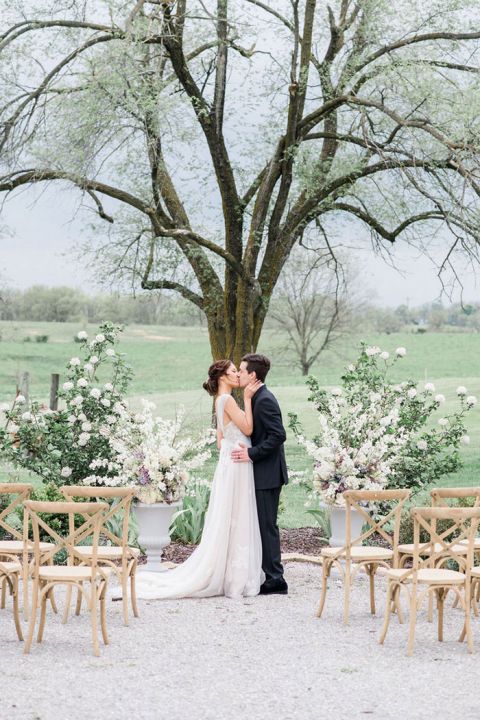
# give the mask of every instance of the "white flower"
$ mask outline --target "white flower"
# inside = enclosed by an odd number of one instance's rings
[[[15,402],[18,404],[25,404],[26,400],[25,396],[21,394],[20,394],[15,398]]]
[[[85,433],[82,432],[79,437],[78,441],[78,445],[83,446],[87,444],[91,437],[89,433],[83,432]]]
[[[406,348],[402,347],[398,347],[395,352],[398,357],[404,357],[406,354]]]
[[[81,422],[85,422],[87,419],[86,415],[84,413],[80,413],[78,416],[78,420]]]
[[[99,429],[99,433],[103,436],[105,437],[109,437],[111,433],[111,432],[110,428],[106,425],[102,425]]]
[[[445,401],[445,396],[442,394],[437,394],[435,397],[435,401],[439,403],[444,403]]]
[[[467,435],[465,435],[461,437],[461,440],[462,444],[467,445],[471,444],[470,443],[470,437]]]
[[[107,398],[102,398],[100,402],[105,407],[110,407],[111,403],[111,401]]]
[[[68,423],[72,424],[76,422],[77,421],[77,417],[74,415],[70,415],[67,420],[68,422]]]
[[[389,352],[385,351],[384,351],[380,353],[380,358],[385,361],[389,359],[390,355]]]
[[[104,389],[107,391],[113,391],[113,384],[111,383],[105,383],[104,385]]]
[[[10,404],[8,403],[2,403],[0,406],[0,411],[4,412],[9,410],[10,408]]]
[[[342,389],[338,387],[334,387],[333,389],[332,387],[331,394],[334,396],[341,396],[342,394]]]
[[[417,390],[414,388],[410,388],[407,393],[407,396],[411,399],[415,398],[417,395]]]
[[[117,401],[114,405],[113,407],[113,411],[118,414],[122,414],[124,409],[121,403]]]
[[[84,398],[80,395],[76,395],[70,402],[70,404],[76,406],[80,406],[83,404]]]
[[[443,417],[438,420],[438,424],[442,426],[444,426],[448,425],[448,419]]]
[[[89,362],[92,365],[94,365],[98,363],[99,362],[99,358],[96,356],[94,355],[90,357]]]
[[[472,395],[473,396],[468,396],[466,399],[466,403],[471,406],[475,405],[477,403],[477,399],[476,397]]]
[[[435,385],[432,383],[426,383],[424,387],[424,390],[427,392],[434,392],[435,390]]]
[[[427,442],[424,440],[419,440],[417,443],[417,447],[418,449],[423,451],[427,450],[428,446]]]
[[[84,368],[85,372],[90,373],[94,370],[93,365],[89,364],[91,363],[86,363],[84,366]]]
[[[81,331],[77,333],[77,338],[80,340],[86,340],[88,337],[88,335],[86,331]]]
[[[71,476],[72,472],[71,468],[67,466],[66,466],[61,469],[61,476],[64,478],[68,478]]]
[[[80,358],[76,357],[72,357],[69,363],[72,366],[79,366],[81,363]]]
[[[73,382],[68,381],[64,383],[63,384],[62,386],[64,391],[70,391],[74,386]]]
[[[106,418],[107,423],[111,425],[115,424],[117,422],[117,418],[113,415],[108,415]]]
[[[28,411],[26,412],[24,412],[21,416],[22,420],[27,421],[31,421],[32,419],[32,414]]]
[[[115,350],[112,348],[108,348],[106,351],[106,355],[110,357],[116,356],[115,355]]]
[[[96,342],[101,343],[105,341],[105,336],[102,334],[97,334],[95,338]]]
[[[367,356],[373,356],[381,352],[381,349],[377,346],[370,346],[366,348],[365,352]]]
[[[87,433],[91,431],[92,427],[91,423],[88,421],[84,421],[86,422],[83,422],[81,427],[82,431],[87,432]]]
[[[84,378],[80,378],[77,382],[77,387],[82,388],[84,388],[88,386],[88,381]]]
[[[354,364],[350,364],[347,366],[347,370],[349,370],[351,372],[355,371],[355,369],[356,369]]]
[[[465,396],[467,393],[467,388],[464,386],[459,386],[456,391],[457,395],[461,396]]]
[[[101,393],[100,389],[96,388],[92,388],[90,392],[90,396],[95,399],[99,399],[101,395]]]
[[[401,385],[395,385],[393,388],[394,392],[399,393],[401,393],[403,389]]]

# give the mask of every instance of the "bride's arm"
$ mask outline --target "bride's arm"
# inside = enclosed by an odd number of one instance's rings
[[[262,384],[262,383],[258,381],[247,386],[244,396],[244,405],[245,409],[243,412],[238,406],[233,397],[228,398],[225,404],[225,413],[245,435],[250,436],[253,431],[252,397]]]

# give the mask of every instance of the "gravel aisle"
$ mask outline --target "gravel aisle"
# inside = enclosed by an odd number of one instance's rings
[[[424,612],[420,617],[414,658],[405,657],[407,629],[394,618],[384,648],[377,643],[385,601],[384,580],[378,580],[378,618],[371,618],[368,611],[368,589],[364,578],[357,579],[353,595],[351,625],[345,629],[341,623],[342,591],[340,582],[333,578],[322,620],[314,618],[320,580],[320,568],[311,565],[288,563],[285,573],[291,589],[290,595],[252,598],[237,602],[221,598],[197,600],[140,602],[141,618],[123,627],[118,603],[110,604],[108,621],[111,645],[101,649],[101,658],[92,657],[88,616],[74,617],[65,628],[50,610],[43,644],[33,646],[30,656],[22,655],[22,647],[15,637],[10,607],[0,612],[0,720],[166,719],[171,720],[259,720],[376,718],[380,720],[478,718],[480,714],[473,701],[480,674],[480,655],[469,656],[465,648],[456,641],[461,625],[461,612],[447,608],[444,644],[435,641],[435,627],[427,623]],[[480,621],[474,622],[475,642],[480,654]],[[61,592],[57,592],[60,609],[62,602]]]

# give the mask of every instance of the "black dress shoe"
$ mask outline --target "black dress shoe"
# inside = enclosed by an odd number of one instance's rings
[[[260,587],[260,595],[279,594],[288,594],[288,585],[284,579],[277,581],[267,581],[263,583]]]

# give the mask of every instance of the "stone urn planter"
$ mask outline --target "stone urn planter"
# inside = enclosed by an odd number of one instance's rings
[[[341,547],[345,545],[346,541],[346,507],[331,505],[333,506],[329,506],[330,514],[330,523],[331,535],[329,539],[330,546],[335,547]],[[365,521],[362,515],[352,507],[351,514],[351,538],[355,540],[361,533],[362,527]]]
[[[181,500],[170,504],[164,503],[154,503],[148,504],[139,502],[133,506],[138,526],[138,541],[140,546],[145,548],[147,556],[147,564],[141,568],[151,572],[161,572],[165,570],[161,566],[163,548],[170,544],[170,540],[169,529],[173,515],[182,505]]]

